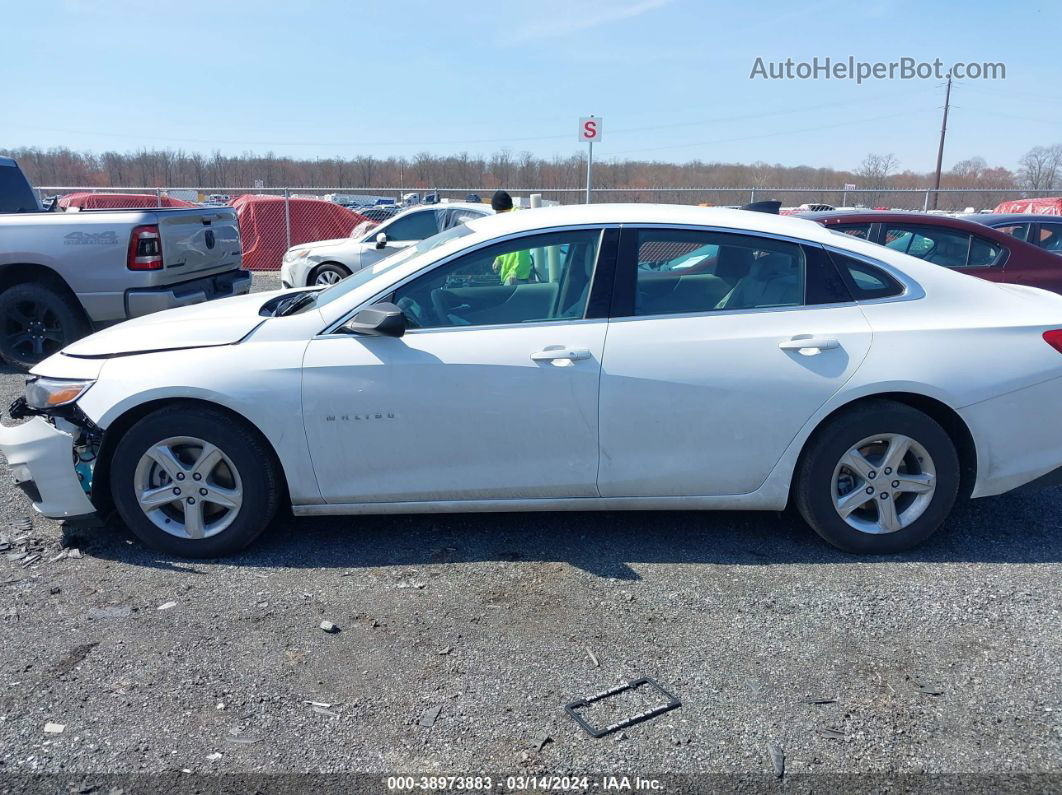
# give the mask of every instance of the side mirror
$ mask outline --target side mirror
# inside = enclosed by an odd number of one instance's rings
[[[376,336],[402,337],[406,331],[407,323],[406,318],[401,309],[393,303],[384,302],[375,304],[361,310],[344,326],[345,330],[358,335]]]
[[[388,241],[388,235],[384,232],[379,232],[376,236],[375,240],[376,242],[375,249],[383,249],[386,245]]]

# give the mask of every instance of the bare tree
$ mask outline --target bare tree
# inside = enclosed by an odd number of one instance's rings
[[[871,153],[867,155],[855,173],[863,183],[860,187],[879,189],[888,187],[888,179],[898,166],[898,161],[892,153],[883,155]]]
[[[1048,147],[1038,145],[1029,150],[1019,161],[1018,177],[1022,187],[1035,191],[1051,190],[1058,186],[1062,175],[1062,144],[1056,144]]]

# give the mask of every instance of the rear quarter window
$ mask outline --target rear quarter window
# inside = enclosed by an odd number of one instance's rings
[[[904,291],[903,285],[883,269],[856,258],[830,250],[830,255],[854,299],[860,301],[879,299],[901,295]]]

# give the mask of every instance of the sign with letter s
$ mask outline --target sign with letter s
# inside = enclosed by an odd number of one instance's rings
[[[602,139],[602,117],[581,117],[579,121],[579,136],[578,140],[581,142],[600,142]]]

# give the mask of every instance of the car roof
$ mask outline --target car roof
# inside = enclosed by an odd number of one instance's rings
[[[893,221],[931,226],[949,227],[973,232],[978,227],[991,226],[961,217],[905,210],[858,210],[854,211],[808,213],[801,213],[798,217],[826,224],[830,221],[864,223],[873,223]]]
[[[702,207],[686,205],[652,204],[591,204],[524,209],[497,214],[467,222],[475,232],[495,236],[512,234],[554,226],[572,226],[586,224],[652,224],[713,226],[795,237],[823,242],[832,240],[834,234],[817,223],[798,217],[719,207]]]
[[[388,221],[416,211],[429,209],[433,210],[444,209],[467,209],[479,211],[489,215],[493,212],[490,206],[481,203],[463,202],[441,202],[430,204],[418,204],[407,208],[397,213]]]
[[[14,159],[9,157],[4,156],[0,156],[0,166],[11,167],[15,167],[16,163]]]
[[[1028,223],[1041,222],[1045,220],[1056,223],[1062,223],[1062,217],[1049,215],[1030,213],[982,213],[972,214],[963,214],[957,217],[992,226],[1019,223]]]

